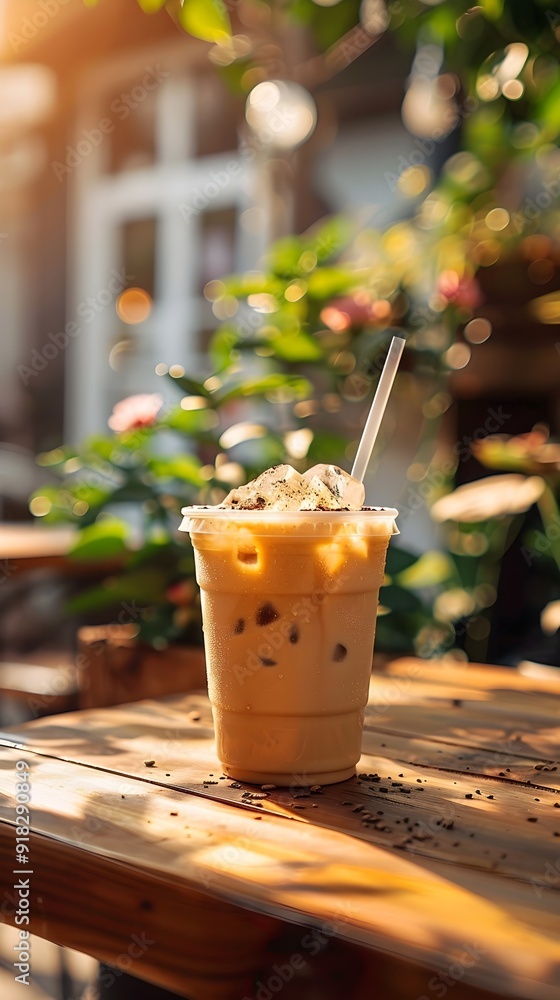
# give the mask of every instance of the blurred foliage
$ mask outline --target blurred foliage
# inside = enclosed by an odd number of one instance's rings
[[[190,551],[174,541],[179,506],[195,501],[218,502],[230,486],[285,458],[296,466],[351,457],[358,420],[375,384],[392,333],[399,331],[408,339],[401,380],[412,374],[426,386],[421,453],[434,442],[439,419],[452,402],[445,383],[449,372],[467,366],[472,344],[484,342],[479,330],[468,327],[484,306],[476,272],[508,257],[520,243],[523,257],[555,267],[554,246],[560,242],[560,71],[558,61],[560,18],[548,0],[486,0],[474,6],[465,0],[341,0],[327,8],[310,0],[240,0],[234,4],[215,0],[137,0],[148,14],[165,8],[188,33],[209,43],[209,58],[232,86],[247,95],[257,83],[278,77],[299,82],[312,92],[388,33],[392,45],[408,53],[411,68],[403,103],[403,118],[416,148],[384,176],[389,189],[404,198],[403,218],[381,233],[353,217],[329,219],[302,235],[289,236],[272,246],[260,271],[209,282],[204,291],[219,325],[210,345],[212,372],[202,384],[182,374],[174,382],[185,395],[181,404],[129,441],[127,435],[86,443],[78,456],[62,454],[62,490],[44,494],[51,518],[60,516],[97,526],[119,501],[142,509],[143,525],[136,555],[130,540],[118,539],[113,521],[110,547],[126,546],[125,567],[111,584],[122,594],[122,580],[144,592],[143,600],[154,607],[150,636],[158,643],[190,634],[196,615],[196,599],[174,608],[169,596],[192,571]],[[492,605],[492,584],[478,578],[475,561],[483,553],[495,576],[504,549],[503,524],[457,525],[448,554],[428,553],[418,559],[392,545],[381,603],[390,612],[379,617],[378,648],[435,655],[452,646],[466,619]],[[423,504],[450,488],[459,459],[455,452],[445,474],[435,477],[431,459],[416,464],[423,467],[413,481]],[[542,297],[533,304],[543,322],[558,322],[558,298]],[[77,495],[72,461],[97,472]],[[442,166],[435,167],[444,148],[454,150]],[[189,458],[167,458],[170,453],[191,453]],[[302,44],[290,44],[295,31]]]
[[[460,583],[459,588],[442,594],[436,599],[434,609],[436,617],[448,622],[463,639],[465,647],[471,658],[484,660],[490,634],[502,559],[517,538],[521,541],[520,553],[531,572],[532,583],[526,600],[538,612],[560,606],[560,443],[550,440],[548,428],[537,424],[530,433],[516,436],[490,435],[470,446],[475,458],[485,467],[500,473],[460,487],[433,505],[433,514],[439,520],[447,522],[446,533],[449,555],[456,567]],[[560,625],[560,617],[554,612],[552,629],[546,630],[552,635]]]
[[[183,394],[178,406],[164,407],[144,426],[135,425],[135,396],[126,401],[131,425],[109,436],[90,438],[78,450],[62,447],[38,456],[38,463],[60,479],[60,484],[41,488],[31,497],[30,509],[50,523],[71,522],[80,528],[70,558],[110,563],[110,573],[101,583],[72,599],[68,610],[80,616],[105,611],[116,615],[124,600],[138,609],[138,636],[161,650],[171,641],[202,643],[199,598],[195,582],[193,557],[187,536],[177,536],[182,507],[193,503],[219,503],[229,489],[252,478],[265,467],[286,459],[299,468],[331,454],[334,461],[346,444],[344,437],[318,432],[316,457],[311,447],[312,433],[295,449],[294,430],[283,431],[283,410],[309,396],[313,386],[303,377],[280,373],[241,380],[234,365],[200,384],[185,376],[178,365],[165,373]],[[404,583],[404,575],[417,567],[419,557],[391,546],[381,600],[392,613],[380,623],[379,649],[413,651],[415,635],[433,621],[430,609],[421,594],[426,581],[421,572]],[[439,584],[447,575],[447,567],[430,575],[429,585]],[[240,406],[254,419],[232,421],[233,416],[243,416]],[[255,407],[262,406],[262,422],[255,422]]]

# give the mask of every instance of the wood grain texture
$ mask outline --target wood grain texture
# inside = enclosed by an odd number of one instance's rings
[[[186,900],[193,892],[265,915],[271,921],[293,921],[314,926],[327,921],[335,937],[424,969],[444,970],[470,946],[479,957],[463,970],[462,981],[509,997],[558,998],[560,987],[560,819],[557,761],[560,757],[560,735],[554,717],[560,686],[518,677],[513,671],[461,668],[456,672],[402,660],[374,679],[359,778],[311,794],[303,776],[295,776],[292,789],[273,790],[260,799],[249,798],[249,788],[224,778],[214,755],[210,711],[204,694],[39,720],[5,737],[0,763],[0,836],[3,859],[13,838],[13,768],[19,755],[30,761],[33,778],[33,827],[45,863],[52,856],[67,899],[63,935],[78,933],[69,910],[79,859],[64,867],[59,852],[78,850],[87,865],[128,866],[138,892],[155,879],[172,883]],[[273,926],[252,946],[256,953]],[[547,756],[535,751],[546,739]]]
[[[438,972],[401,959],[396,969],[393,957],[361,948],[335,937],[330,922],[314,922],[314,927],[290,924],[241,909],[158,875],[131,867],[40,836],[33,836],[34,879],[31,903],[34,934],[87,953],[113,966],[105,977],[117,979],[122,971],[197,1000],[262,1000],[258,984],[277,986],[278,967],[288,969],[296,957],[299,969],[282,993],[286,1000],[309,1000],[310,996],[326,1000],[372,1000],[372,985],[375,997],[403,1000],[420,997],[430,988],[430,981],[446,985]],[[461,977],[473,959],[472,950],[458,954],[459,965],[450,959],[441,976],[455,974],[453,1000],[497,1000],[498,994],[463,984]],[[0,871],[11,864],[11,849],[0,835]],[[4,894],[3,920],[14,918],[13,896]],[[76,891],[76,882],[67,877],[70,869],[79,881],[80,891]]]
[[[256,956],[277,933],[279,921],[243,911],[222,900],[175,882],[171,872],[143,872],[141,878],[134,866],[101,856],[56,839],[34,834],[30,848],[33,864],[30,932],[59,944],[75,948],[128,973],[173,990],[183,996],[200,996],[207,1000],[231,1000],[251,991]],[[0,837],[0,869],[3,875],[11,868],[13,845],[2,830]],[[17,899],[12,895],[4,902],[3,917],[10,920]],[[96,825],[97,817],[91,816],[90,827]]]

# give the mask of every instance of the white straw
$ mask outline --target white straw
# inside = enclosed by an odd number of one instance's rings
[[[351,473],[352,477],[363,482],[390,394],[405,343],[405,338],[393,337],[368,416],[356,454]]]

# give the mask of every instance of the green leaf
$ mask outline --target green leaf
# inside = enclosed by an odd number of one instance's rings
[[[480,0],[480,5],[487,20],[494,21],[498,20],[501,16],[503,12],[504,0]]]
[[[554,138],[560,130],[560,79],[548,92],[541,103],[538,114],[539,121],[546,127],[550,129],[554,132]]]
[[[100,509],[109,502],[112,502],[116,492],[114,488],[103,489],[99,487],[89,485],[86,483],[77,482],[68,484],[69,493],[74,497],[74,502],[72,506],[77,502],[87,503],[89,508],[85,515],[85,522],[90,523],[94,520]],[[84,516],[82,515],[79,520],[83,524]]]
[[[85,440],[83,446],[83,452],[84,456],[94,456],[108,462],[111,462],[117,446],[114,438],[107,438],[100,436],[93,436]]]
[[[540,560],[542,559],[554,562],[553,549],[551,542],[543,532],[537,529],[532,529],[524,534],[524,541],[525,545],[524,550],[529,558],[536,559]],[[527,553],[527,549],[532,551]]]
[[[42,515],[40,519],[46,523],[76,522],[77,518],[72,515],[72,509],[76,501],[73,495],[66,488],[50,485],[46,485],[39,488],[33,492],[30,497],[30,501],[37,498],[50,501],[51,507],[46,515]]]
[[[309,238],[309,247],[315,254],[320,263],[336,256],[347,246],[351,239],[353,227],[348,219],[343,216],[333,216],[325,222],[321,222],[306,234]]]
[[[140,504],[147,500],[152,499],[154,491],[150,485],[141,481],[134,477],[130,477],[130,479],[121,486],[118,487],[108,498],[111,504],[116,503],[135,503]]]
[[[217,426],[218,418],[214,410],[208,408],[204,408],[193,410],[183,410],[180,406],[167,414],[163,422],[164,425],[181,433],[195,437],[206,434]]]
[[[95,518],[99,508],[112,498],[113,488],[104,489],[90,484],[86,481],[77,479],[67,479],[59,488],[51,485],[42,487],[34,492],[33,498],[38,497],[45,498],[51,502],[51,508],[44,518],[46,522],[53,523],[62,521],[83,524]],[[85,502],[89,508],[85,514],[74,514],[74,508],[77,502]]]
[[[193,456],[189,455],[181,455],[171,458],[157,458],[150,460],[148,467],[158,478],[167,479],[178,479],[184,482],[187,482],[197,487],[201,487],[205,482],[200,475],[201,462]]]
[[[302,363],[318,361],[323,357],[323,352],[320,346],[313,336],[302,331],[293,334],[285,333],[267,339],[267,345],[273,349],[276,357],[280,360],[290,363]]]
[[[387,554],[386,569],[386,573],[392,577],[402,572],[415,564],[420,557],[416,554],[411,553],[391,542]]]
[[[429,27],[430,31],[435,37],[448,44],[456,42],[458,38],[456,26],[457,20],[457,13],[455,9],[443,5],[434,10],[429,17]]]
[[[165,589],[169,579],[169,574],[152,566],[149,573],[143,568],[130,572],[124,572],[118,577],[113,577],[99,585],[75,596],[68,601],[66,607],[71,614],[81,614],[117,605],[124,601],[135,602],[138,607],[139,615],[150,606],[164,600]]]
[[[158,11],[164,7],[168,0],[137,0],[141,8],[144,12],[149,14],[154,13]]]
[[[220,0],[184,0],[179,13],[179,21],[183,28],[192,35],[205,41],[216,43],[223,42],[231,37],[231,24],[225,3]]]
[[[408,613],[421,611],[423,607],[422,603],[418,597],[413,593],[395,584],[391,584],[380,589],[380,603],[388,608],[393,612]]]
[[[398,621],[391,615],[387,615],[377,619],[375,646],[376,651],[384,651],[394,653],[408,653],[413,651],[413,646],[411,630],[406,624]]]
[[[296,397],[302,398],[311,391],[309,382],[300,376],[275,373],[260,378],[244,380],[235,387],[230,389],[225,388],[216,395],[221,405],[234,399],[259,397],[282,388],[291,390]]]
[[[460,555],[453,552],[452,559],[456,569],[460,585],[468,591],[472,591],[479,581],[480,565],[480,557]]]
[[[425,553],[411,565],[398,574],[398,582],[405,587],[419,588],[439,585],[455,575],[454,565],[449,556],[441,551],[433,550]],[[399,551],[390,547],[389,553]]]
[[[266,264],[274,274],[287,278],[292,278],[300,275],[301,271],[300,262],[301,255],[307,247],[299,237],[295,236],[289,236],[276,242],[267,254]]]
[[[216,373],[220,373],[230,366],[234,360],[233,352],[239,348],[239,337],[234,328],[228,325],[222,327],[216,332],[212,338],[209,349],[209,354]]]
[[[128,566],[131,568],[150,563],[166,565],[173,565],[177,557],[177,553],[181,551],[167,535],[161,536],[156,539],[151,538],[144,543],[141,547],[133,552],[128,561]]]
[[[356,286],[358,278],[356,270],[337,267],[325,267],[317,269],[308,276],[308,294],[310,298],[321,299],[328,299],[346,292]]]
[[[168,377],[172,383],[178,386],[186,394],[201,396],[208,398],[210,397],[210,393],[205,388],[203,384],[193,379],[186,375],[179,377],[174,377],[168,374]]]
[[[129,536],[129,528],[125,523],[114,518],[105,518],[81,530],[78,540],[69,553],[71,557],[80,560],[106,560],[123,554],[126,550],[126,541]]]
[[[243,274],[231,276],[223,279],[223,283],[227,294],[231,295],[237,298],[245,298],[250,295],[254,294],[265,293],[277,296],[282,294],[284,289],[284,283],[274,276],[260,272],[254,271],[249,271]]]
[[[65,463],[69,459],[77,457],[77,453],[75,449],[68,446],[61,446],[52,450],[37,455],[36,460],[37,464],[43,467],[57,468]]]
[[[326,431],[316,431],[307,454],[307,462],[309,467],[317,463],[334,464],[340,464],[349,440],[342,435]]]
[[[328,11],[314,3],[307,2],[300,0],[292,0],[292,9],[299,19],[309,23],[311,29],[320,48],[324,50],[335,44],[349,31],[354,27],[360,24],[360,4],[355,0],[345,0],[329,7]]]

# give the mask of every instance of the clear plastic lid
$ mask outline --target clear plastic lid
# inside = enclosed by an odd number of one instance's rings
[[[330,536],[338,534],[376,534],[391,535],[399,533],[395,521],[398,514],[397,509],[388,507],[364,508],[358,511],[337,510],[323,511],[273,510],[269,509],[251,510],[197,506],[182,508],[184,517],[179,530],[194,533],[210,533],[249,530],[254,534],[291,534],[317,536]]]

